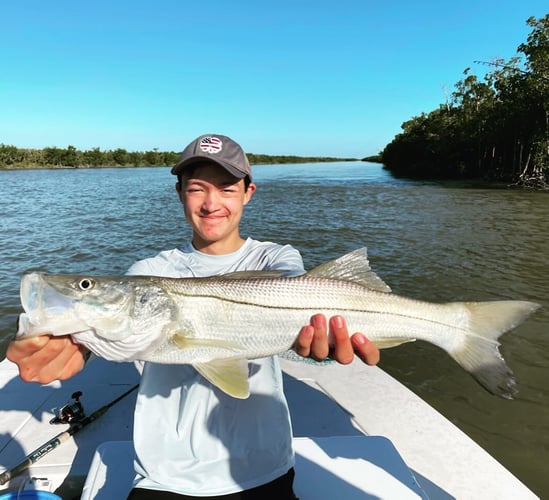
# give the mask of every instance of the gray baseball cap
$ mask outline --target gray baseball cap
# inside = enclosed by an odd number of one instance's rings
[[[195,163],[206,161],[211,161],[220,165],[237,178],[243,178],[247,176],[251,179],[251,169],[246,155],[238,143],[226,136],[217,134],[206,134],[200,136],[191,142],[182,152],[178,162],[171,170],[172,175],[179,175],[187,167]]]

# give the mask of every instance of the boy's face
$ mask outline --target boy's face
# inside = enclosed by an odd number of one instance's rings
[[[240,247],[241,241],[239,233],[239,224],[242,216],[243,208],[250,200],[255,190],[255,184],[250,184],[246,191],[244,180],[236,178],[219,165],[212,163],[206,163],[197,167],[187,176],[183,176],[181,185],[177,184],[176,188],[183,206],[186,218],[193,230],[193,244],[199,251],[208,249],[221,253],[231,253]]]

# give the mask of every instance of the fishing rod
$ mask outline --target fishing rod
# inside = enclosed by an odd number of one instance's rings
[[[59,423],[70,422],[70,427],[65,432],[60,433],[28,455],[22,462],[13,468],[0,474],[0,485],[4,484],[14,477],[20,474],[47,454],[91,423],[99,418],[110,408],[140,386],[137,384],[109,403],[103,406],[88,416],[83,416],[83,408],[78,398],[83,394],[79,392],[74,393],[72,397],[75,399],[75,403],[65,406],[59,411],[58,416],[52,419],[50,423]]]

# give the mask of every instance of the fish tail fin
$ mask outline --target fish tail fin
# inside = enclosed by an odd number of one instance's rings
[[[492,302],[476,302],[462,303],[468,316],[467,332],[464,336],[463,342],[450,352],[451,356],[484,387],[494,394],[506,399],[512,399],[517,391],[514,375],[501,355],[498,348],[500,344],[497,340],[502,334],[518,326],[531,314],[539,308],[539,304],[526,301],[494,301]]]

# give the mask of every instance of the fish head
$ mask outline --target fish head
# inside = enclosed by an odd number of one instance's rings
[[[127,277],[115,278],[107,278],[71,275],[52,275],[41,273],[28,273],[23,276],[20,290],[21,302],[27,316],[27,320],[35,331],[47,332],[57,335],[76,333],[87,330],[94,330],[96,334],[110,340],[119,340],[128,335],[131,330],[131,316],[135,295],[135,286]]]

